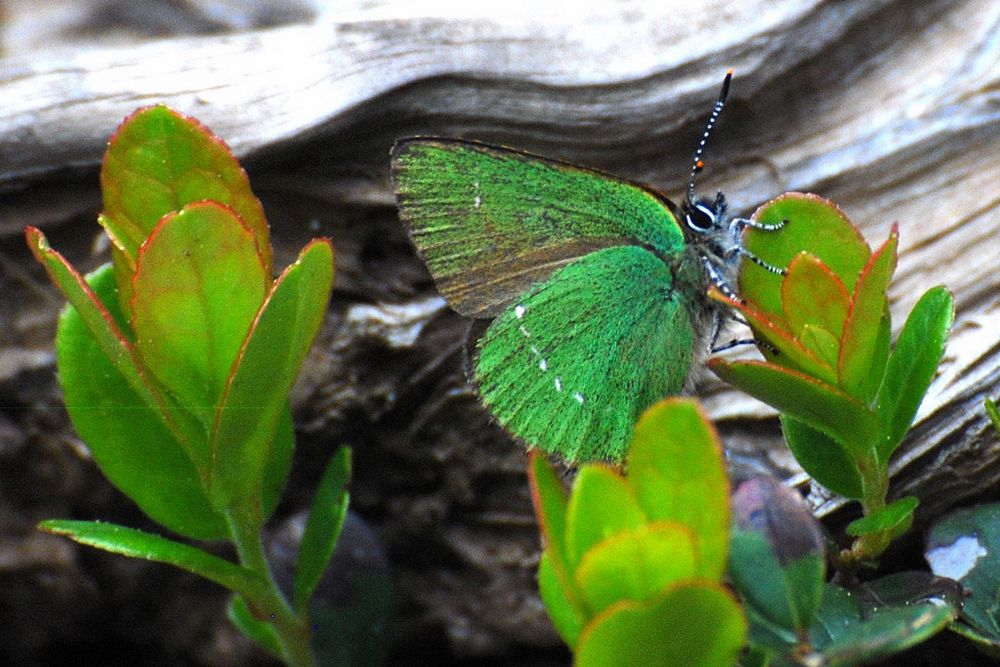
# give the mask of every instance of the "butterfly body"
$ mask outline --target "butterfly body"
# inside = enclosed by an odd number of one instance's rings
[[[470,373],[487,407],[508,430],[528,444],[573,461],[622,460],[636,418],[655,400],[682,391],[707,320],[717,319],[705,294],[710,282],[729,290],[739,264],[743,220],[729,220],[721,193],[712,203],[693,196],[693,184],[707,132],[696,155],[688,199],[679,207],[653,191],[603,173],[509,149],[474,142],[435,138],[415,138],[398,141],[391,154],[391,172],[401,219],[448,305],[466,317],[492,320],[477,342]],[[725,88],[708,127],[715,121]]]

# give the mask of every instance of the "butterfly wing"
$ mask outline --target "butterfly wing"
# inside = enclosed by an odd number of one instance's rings
[[[456,311],[470,317],[495,317],[529,288],[571,262],[598,249],[625,244],[644,245],[668,256],[684,246],[683,236],[666,200],[643,188],[608,175],[516,151],[471,142],[426,138],[400,140],[392,150],[391,171],[401,217],[443,296]]]
[[[600,249],[572,262],[529,291],[492,322],[478,344],[478,354],[473,363],[473,374],[485,403],[504,427],[528,443],[572,461],[603,459],[622,460],[636,419],[652,402],[682,389],[690,364],[695,335],[688,312],[689,295],[672,282],[672,269],[654,253],[637,245]]]

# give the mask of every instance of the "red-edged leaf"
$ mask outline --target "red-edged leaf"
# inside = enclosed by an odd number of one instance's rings
[[[796,337],[781,318],[756,309],[750,303],[740,303],[726,297],[713,287],[709,291],[709,296],[713,299],[726,304],[741,313],[754,332],[757,339],[766,342],[770,347],[761,346],[762,353],[773,363],[792,368],[832,384],[836,383],[836,370]]]
[[[638,421],[629,451],[627,478],[643,511],[650,520],[676,521],[690,527],[696,537],[699,557],[697,576],[717,580],[725,570],[729,530],[729,486],[724,467],[722,447],[717,435],[698,404],[691,399],[671,398],[662,401],[649,408]]]
[[[568,564],[566,540],[567,526],[568,499],[561,482],[544,456],[535,449],[529,455],[528,474],[532,500],[543,538],[548,572],[539,571],[540,580],[545,576],[547,591],[543,591],[544,599],[551,598],[557,614],[565,621],[565,629],[560,625],[560,632],[566,631],[572,640],[564,634],[568,644],[573,645],[580,628],[570,620],[587,618],[586,608],[577,590]],[[568,604],[572,611],[564,609]]]
[[[699,558],[696,536],[688,526],[672,521],[659,521],[644,524],[634,529],[619,532],[596,544],[587,551],[575,573],[577,585],[593,613],[598,613],[621,600],[648,600],[657,596],[670,586],[697,576]]]
[[[131,313],[137,348],[144,363],[183,405],[199,416],[208,430],[235,359],[264,300],[270,279],[260,262],[253,234],[232,210],[214,202],[198,202],[163,217],[140,248],[133,283]]]
[[[686,667],[718,667],[735,664],[746,637],[747,624],[739,604],[721,584],[694,580],[678,585],[657,598],[647,602],[624,601],[612,606],[599,615],[587,626],[577,642],[574,664],[578,667],[606,667],[610,666],[647,667],[681,666]]]
[[[536,450],[532,450],[529,454],[528,475],[532,500],[546,549],[550,550],[565,570],[566,550],[566,520],[568,504],[568,497],[559,479],[545,457]]]
[[[852,289],[861,270],[871,253],[864,239],[839,208],[831,202],[815,195],[792,192],[784,194],[762,205],[752,216],[752,220],[765,224],[778,224],[787,219],[785,227],[776,231],[747,228],[744,239],[746,248],[773,266],[787,267],[799,252],[805,251],[816,257],[835,273],[848,289]],[[780,296],[782,277],[769,272],[752,262],[743,262],[738,282],[740,296],[765,312],[787,315],[782,308]]]
[[[894,226],[889,238],[871,257],[861,274],[853,293],[849,312],[842,337],[838,371],[840,387],[867,405],[873,400],[882,380],[889,351],[888,340],[879,334],[889,314],[886,294],[890,280],[895,269],[898,229]]]
[[[237,359],[218,407],[211,442],[213,458],[212,497],[217,507],[225,508],[259,499],[270,456],[277,424],[302,364],[325,315],[333,282],[333,249],[328,239],[311,241],[278,279],[254,321]]]
[[[574,647],[589,615],[584,611],[581,603],[571,601],[569,594],[577,595],[572,589],[563,583],[552,563],[552,554],[547,548],[542,554],[539,561],[538,578],[539,594],[547,612],[558,633],[570,648]]]
[[[51,248],[42,232],[36,228],[29,226],[26,230],[26,237],[29,247],[37,259],[44,267],[52,280],[75,309],[102,352],[138,396],[148,405],[157,407],[164,423],[181,441],[185,440],[178,427],[173,421],[162,397],[153,385],[127,336],[118,326],[111,315],[81,275],[56,251]]]
[[[90,332],[77,309],[67,305],[60,317],[56,337],[58,375],[68,413],[76,430],[105,476],[155,521],[184,536],[201,539],[217,539],[230,536],[225,520],[212,506],[201,475],[186,448],[168,428],[160,408],[143,399],[130,385],[99,346],[96,337]],[[127,326],[115,296],[116,291],[111,266],[106,265],[86,277],[90,286],[119,327]],[[185,411],[176,409],[169,413],[171,420],[181,424],[191,421],[192,441],[207,440],[207,434],[193,432],[197,425]]]
[[[832,367],[836,367],[840,346],[840,342],[834,334],[825,329],[806,323],[799,334],[799,341],[807,348]]]
[[[881,425],[875,415],[856,399],[837,388],[794,370],[763,362],[754,361],[727,363],[720,358],[709,360],[709,367],[724,380],[787,414],[824,433],[841,443],[856,455],[866,455],[876,446]]]
[[[196,201],[213,200],[231,207],[253,231],[261,261],[270,277],[272,269],[268,227],[261,205],[251,191],[246,174],[225,144],[195,119],[182,115],[162,105],[141,108],[124,120],[109,143],[101,171],[101,183],[104,199],[105,227],[133,266],[139,247],[162,217]]]
[[[566,515],[567,526],[566,531],[567,561],[571,569],[576,567],[589,549],[599,542],[618,532],[637,528],[646,522],[646,518],[635,497],[632,490],[623,477],[607,466],[600,464],[590,464],[582,467],[575,480]]]
[[[838,338],[840,337],[848,311],[851,296],[846,287],[837,275],[815,256],[802,252],[794,258],[788,267],[786,275],[782,283],[782,295],[783,311],[792,331],[797,332],[808,324],[828,331]]]

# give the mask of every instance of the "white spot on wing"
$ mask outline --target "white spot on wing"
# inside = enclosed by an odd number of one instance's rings
[[[574,392],[573,394],[573,398],[581,405],[583,405],[585,401],[585,397],[580,393],[578,392]]]
[[[557,376],[554,381],[554,384],[557,392],[561,392],[563,388],[561,378]]]
[[[530,333],[522,324],[520,327],[519,325],[519,330],[526,338],[530,338]]]
[[[974,536],[961,536],[950,545],[938,547],[927,552],[926,558],[934,574],[956,580],[960,580],[974,568],[979,559],[988,554],[986,550]]]
[[[474,207],[478,210],[481,206],[482,202],[482,198],[480,195],[476,195],[475,199],[474,200]]]
[[[523,305],[519,304],[515,306],[514,312],[517,319],[522,319],[526,311],[526,309]]]
[[[547,360],[543,358],[543,359],[540,360],[539,364],[539,368],[544,372],[548,370],[548,367]]]

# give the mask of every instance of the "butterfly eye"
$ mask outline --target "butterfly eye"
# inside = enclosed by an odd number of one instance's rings
[[[686,221],[687,226],[693,231],[700,233],[707,233],[716,227],[717,221],[716,211],[707,205],[699,201],[691,205],[685,207]]]

